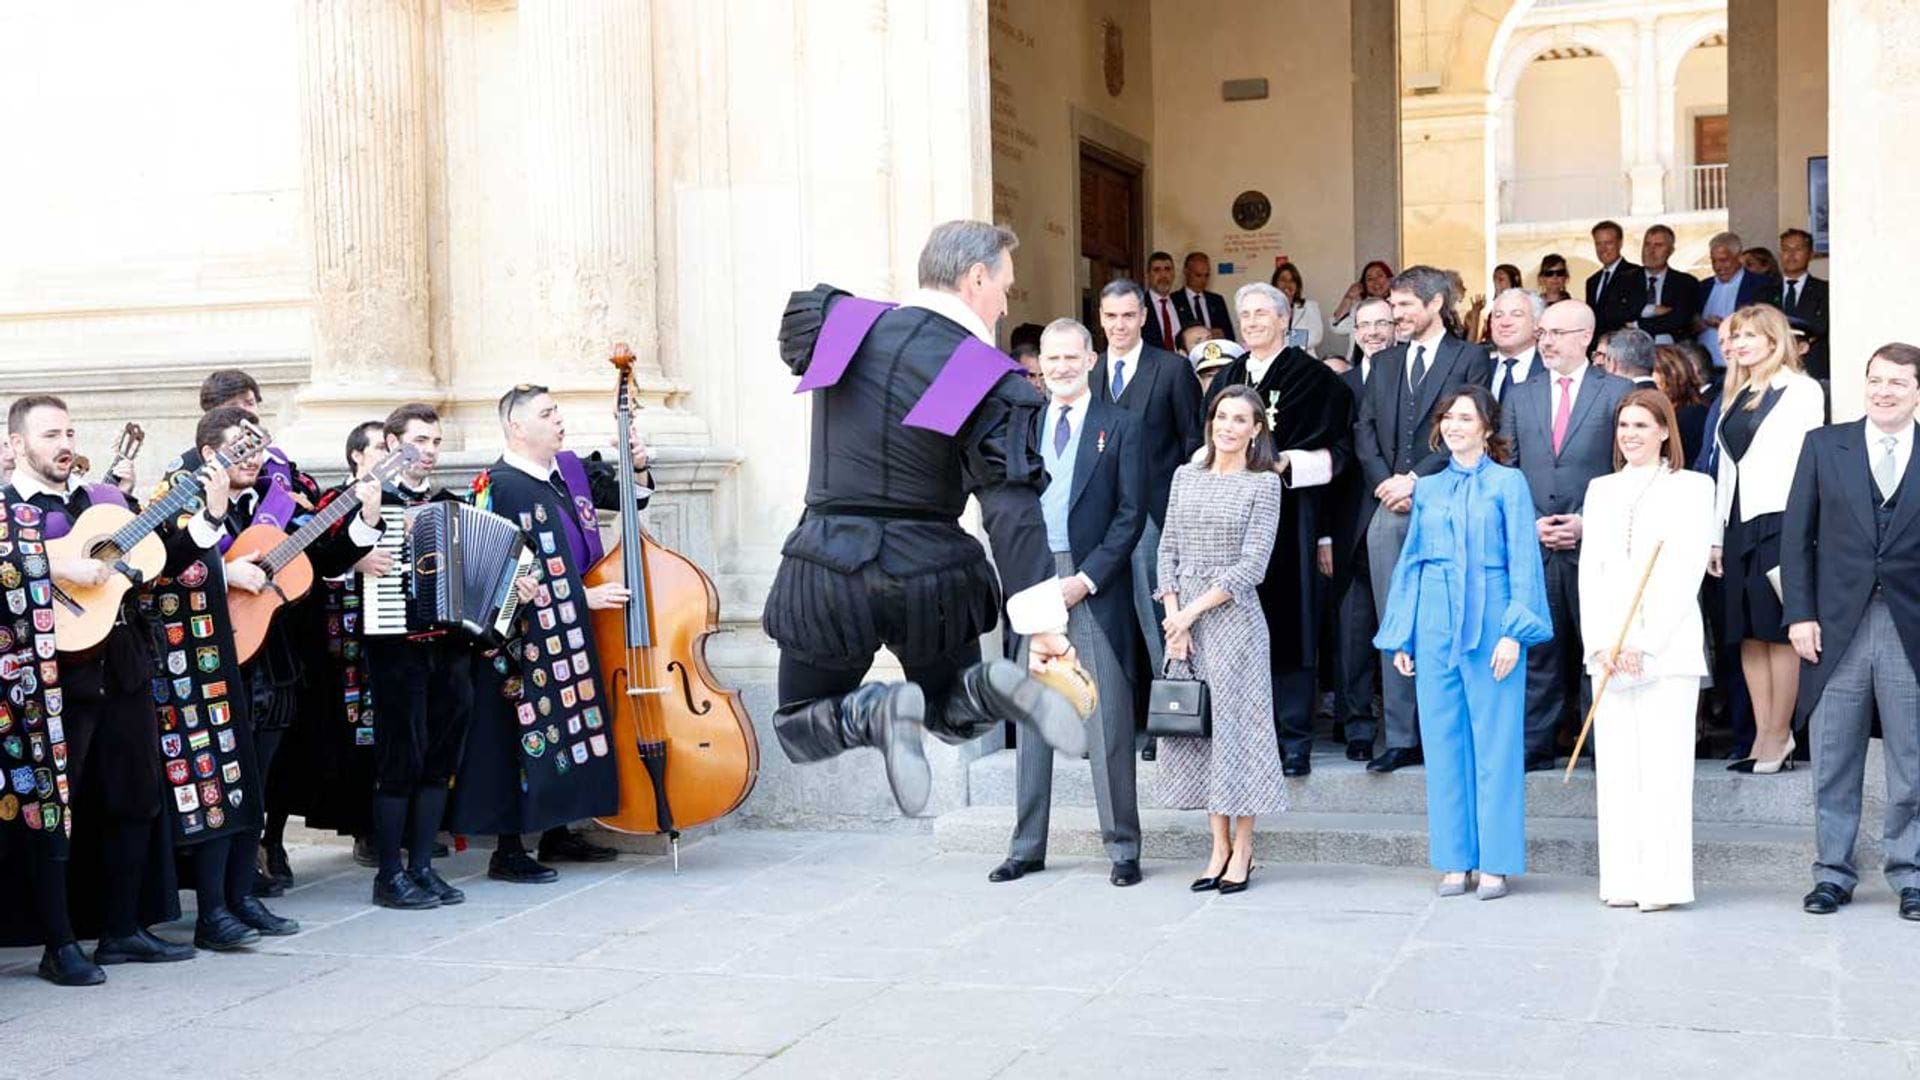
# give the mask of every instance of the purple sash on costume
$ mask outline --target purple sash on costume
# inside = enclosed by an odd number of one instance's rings
[[[903,425],[930,429],[951,437],[956,434],[1001,377],[1008,373],[1022,371],[1020,365],[995,348],[969,336],[953,352],[938,375],[903,421]]]
[[[106,483],[91,483],[83,486],[90,496],[90,505],[116,505],[124,509],[131,509],[124,494],[116,486]],[[65,511],[48,511],[45,516],[44,534],[48,540],[64,538],[71,530],[74,521]]]
[[[267,524],[289,532],[294,515],[299,512],[299,507],[282,478],[282,474],[273,474],[273,480],[258,499],[248,524]],[[218,541],[218,550],[224,555],[236,538],[223,532]]]
[[[583,574],[604,556],[604,548],[600,538],[596,511],[591,496],[591,487],[583,461],[573,452],[563,451],[556,456],[556,466],[561,475],[568,496],[574,507],[575,513],[566,517],[569,524],[566,535],[579,572]]]
[[[853,356],[878,318],[896,305],[847,295],[835,302],[825,318],[807,370],[796,388],[797,394],[835,385],[845,372]]]

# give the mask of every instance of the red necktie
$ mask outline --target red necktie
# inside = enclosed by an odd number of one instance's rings
[[[1571,377],[1563,376],[1556,380],[1560,388],[1560,394],[1553,421],[1552,432],[1552,440],[1553,450],[1556,456],[1560,453],[1570,422],[1571,398]]]
[[[1174,334],[1172,321],[1170,316],[1169,303],[1167,298],[1163,296],[1159,298],[1160,315],[1163,333],[1163,347],[1173,349],[1177,347],[1177,342]]]

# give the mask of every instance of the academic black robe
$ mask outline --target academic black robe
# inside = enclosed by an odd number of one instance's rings
[[[1324,609],[1327,581],[1316,568],[1317,538],[1331,534],[1332,512],[1326,505],[1327,487],[1294,488],[1290,472],[1285,479],[1279,529],[1265,576],[1258,590],[1269,627],[1272,664],[1275,672],[1313,668],[1317,662],[1319,615]],[[1230,385],[1251,385],[1267,407],[1275,450],[1327,450],[1335,482],[1353,466],[1352,433],[1355,418],[1353,395],[1335,373],[1301,349],[1291,347],[1280,352],[1257,385],[1251,382],[1247,357],[1239,358],[1220,371],[1212,386],[1213,394]]]

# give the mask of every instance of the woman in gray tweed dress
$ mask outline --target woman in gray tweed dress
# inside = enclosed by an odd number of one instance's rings
[[[1213,846],[1205,874],[1191,885],[1194,891],[1240,892],[1252,871],[1255,815],[1285,810],[1287,801],[1274,725],[1267,626],[1256,588],[1264,577],[1278,528],[1282,490],[1266,428],[1266,414],[1253,390],[1238,385],[1222,391],[1212,402],[1203,461],[1182,466],[1174,473],[1158,560],[1167,660],[1190,662],[1194,675],[1210,685],[1212,739],[1160,739],[1157,796],[1173,808],[1207,808]]]

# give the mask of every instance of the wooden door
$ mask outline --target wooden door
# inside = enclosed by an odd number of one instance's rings
[[[1142,248],[1144,231],[1142,165],[1091,143],[1082,143],[1080,151],[1080,215],[1081,255],[1087,262],[1086,288],[1081,298],[1081,320],[1094,332],[1097,347],[1105,348],[1097,317],[1097,297],[1102,287],[1119,276],[1141,281],[1144,260]]]
[[[1694,165],[1723,165],[1728,163],[1728,116],[1724,114],[1696,116],[1694,120]]]

